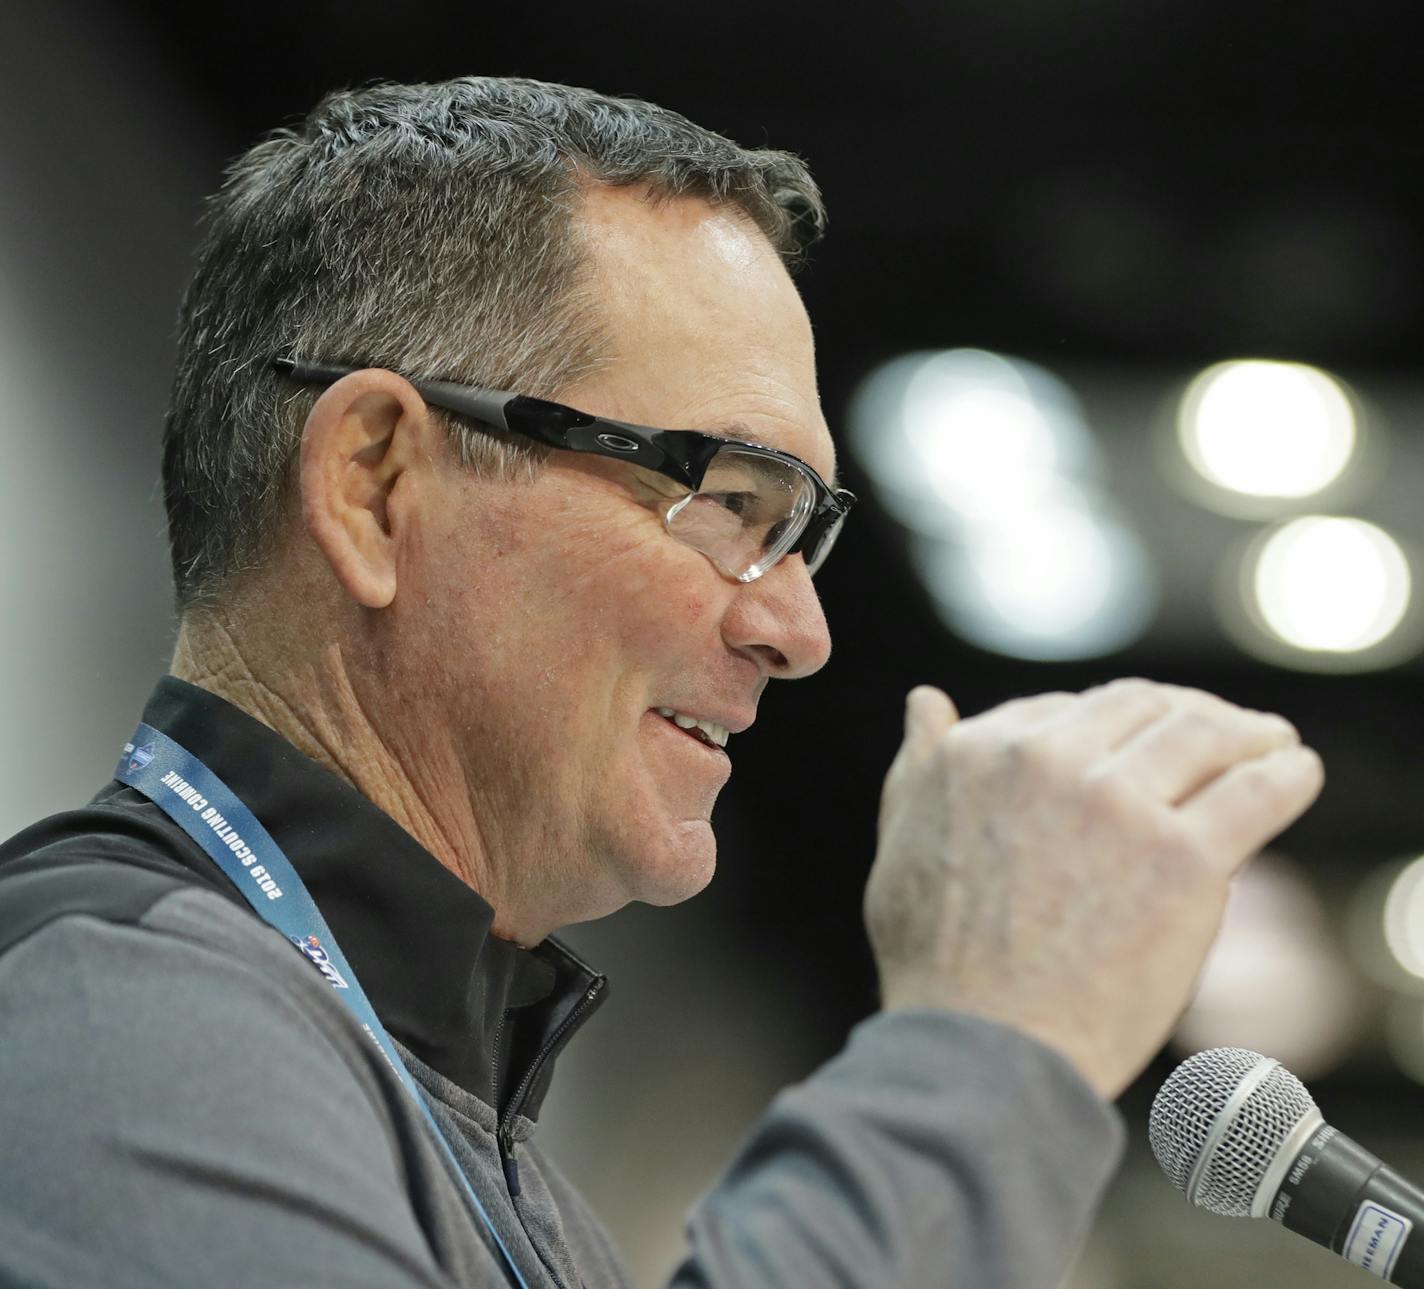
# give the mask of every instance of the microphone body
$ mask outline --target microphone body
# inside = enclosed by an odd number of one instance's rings
[[[1270,1199],[1269,1216],[1284,1226],[1336,1252],[1355,1265],[1404,1289],[1424,1289],[1424,1235],[1410,1238],[1416,1227],[1424,1224],[1424,1192],[1335,1128],[1322,1123],[1288,1167],[1278,1190]]]
[[[1267,1217],[1333,1251],[1366,1272],[1405,1289],[1424,1289],[1424,1229],[1424,1192],[1326,1122],[1301,1082],[1275,1061],[1244,1049],[1218,1048],[1189,1057],[1168,1079],[1153,1102],[1150,1125],[1151,1147],[1168,1178],[1195,1205],[1226,1216]]]

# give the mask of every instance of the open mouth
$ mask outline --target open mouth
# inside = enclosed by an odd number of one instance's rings
[[[655,709],[656,714],[679,731],[699,742],[706,747],[726,755],[724,747],[714,739],[713,735],[697,724],[689,725],[684,724],[673,716],[668,714],[667,709]]]

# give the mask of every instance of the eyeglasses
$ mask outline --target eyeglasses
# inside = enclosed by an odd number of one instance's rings
[[[663,430],[599,417],[547,400],[442,381],[412,380],[411,385],[426,402],[487,425],[554,448],[628,462],[689,489],[664,509],[663,520],[670,536],[710,558],[724,574],[742,583],[756,580],[787,555],[801,553],[812,576],[825,562],[856,499],[848,490],[829,488],[813,468],[793,455],[775,449],[689,430]],[[303,384],[330,384],[362,368],[304,361],[279,355],[271,363],[276,370]]]

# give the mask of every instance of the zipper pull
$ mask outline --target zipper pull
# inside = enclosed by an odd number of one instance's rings
[[[517,1162],[514,1157],[515,1145],[508,1124],[499,1126],[497,1134],[500,1156],[509,1194],[513,1197],[517,1197],[522,1193]]]

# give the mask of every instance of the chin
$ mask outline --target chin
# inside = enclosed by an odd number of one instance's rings
[[[682,902],[701,892],[712,881],[716,866],[716,842],[709,822],[689,822],[678,826],[665,845],[652,854],[643,848],[625,856],[623,867],[631,899],[653,906],[664,907]]]

